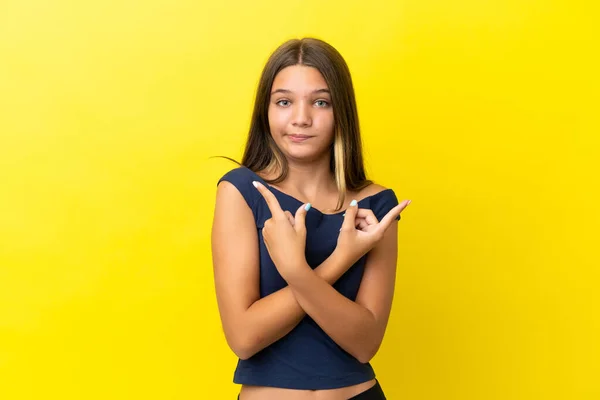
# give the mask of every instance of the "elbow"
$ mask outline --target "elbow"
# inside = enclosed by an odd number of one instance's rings
[[[369,363],[377,353],[379,349],[381,343],[380,342],[370,346],[364,346],[359,350],[355,356],[355,357],[360,363],[365,364]]]
[[[366,334],[361,342],[354,356],[360,363],[365,364],[369,363],[372,360],[379,350],[383,340],[385,328],[381,329],[375,323],[375,327]]]
[[[227,324],[223,324],[223,332],[228,346],[240,360],[247,360],[253,356],[261,350],[260,343],[260,337],[257,337],[256,333],[246,324],[238,320],[237,323]]]
[[[254,353],[245,349],[236,349],[238,350],[232,349],[237,357],[241,360],[247,360],[253,356],[255,354]]]
[[[373,357],[374,357],[375,353],[369,353],[363,352],[363,354],[360,354],[356,356],[356,358],[360,363],[365,364],[369,363]]]
[[[247,346],[233,345],[229,345],[230,348],[235,354],[238,358],[242,360],[246,360],[253,356],[254,352],[248,347]]]
[[[238,358],[242,360],[246,360],[252,357],[257,352],[256,347],[253,343],[245,338],[241,337],[239,338],[228,338],[227,342],[230,348],[235,354]]]

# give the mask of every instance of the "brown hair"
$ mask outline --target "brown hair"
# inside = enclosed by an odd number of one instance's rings
[[[346,190],[359,190],[373,182],[367,180],[363,162],[362,147],[355,95],[349,68],[340,53],[333,47],[324,41],[313,38],[292,39],[279,46],[269,58],[262,72],[256,95],[249,133],[241,164],[255,172],[275,169],[281,171],[278,177],[266,182],[275,183],[283,181],[288,175],[288,163],[283,154],[275,143],[270,133],[268,118],[268,110],[273,82],[277,74],[284,68],[295,65],[302,65],[316,68],[322,75],[330,90],[334,117],[334,141],[331,147],[331,171],[334,175],[339,194],[336,210],[343,208]]]

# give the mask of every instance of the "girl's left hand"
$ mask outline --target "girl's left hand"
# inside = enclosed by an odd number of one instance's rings
[[[368,232],[372,230],[379,222],[373,211],[370,209],[363,209],[359,208],[356,215],[355,221],[355,225],[356,229],[364,232]]]
[[[305,217],[310,205],[304,204],[297,210],[295,216],[286,211],[284,212],[276,198],[272,192],[260,183],[255,181],[253,183],[265,200],[271,212],[272,217],[265,221],[262,231],[264,241],[270,256],[281,276],[287,281],[291,274],[297,272],[299,268],[307,267],[305,255],[306,234]]]

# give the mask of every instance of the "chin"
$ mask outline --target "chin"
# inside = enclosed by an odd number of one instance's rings
[[[285,156],[290,159],[295,161],[306,162],[311,162],[316,160],[323,156],[323,153],[316,152],[312,149],[286,149],[284,152]]]
[[[292,151],[286,151],[285,154],[287,157],[296,160],[305,160],[314,159],[316,154],[314,152],[301,150],[302,151],[295,150]]]

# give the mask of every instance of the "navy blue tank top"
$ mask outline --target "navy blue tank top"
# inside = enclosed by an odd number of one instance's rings
[[[234,375],[234,383],[283,388],[311,390],[340,388],[365,382],[374,378],[375,374],[369,362],[364,364],[338,346],[307,314],[296,327],[285,336],[246,360],[239,360]],[[239,167],[225,174],[219,181],[227,181],[233,184],[243,196],[248,206],[252,210],[258,231],[260,260],[260,297],[264,297],[287,286],[286,282],[279,274],[266,249],[261,231],[265,221],[272,216],[264,199],[252,184],[254,180],[261,182],[275,195],[283,210],[289,210],[293,215],[303,202],[270,186],[258,175],[246,167]],[[306,215],[307,240],[306,245],[306,262],[314,269],[327,259],[335,249],[343,218],[344,211],[334,214],[325,214],[312,207]],[[368,254],[366,254],[349,269],[333,286],[340,293],[354,302],[359,288]],[[358,201],[359,208],[371,209],[379,221],[399,202],[393,190],[387,189]]]

